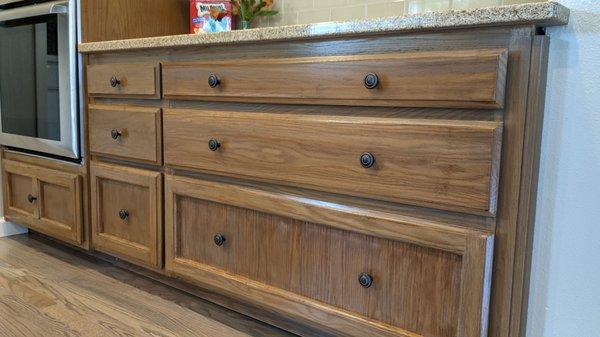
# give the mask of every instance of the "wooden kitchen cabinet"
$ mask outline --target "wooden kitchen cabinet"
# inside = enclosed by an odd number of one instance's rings
[[[133,0],[80,0],[82,41],[91,42],[138,38],[189,33],[189,0],[145,0],[141,1]]]
[[[158,268],[162,267],[162,175],[157,172],[92,162],[91,169],[92,237],[93,247],[97,250],[112,254],[131,262]]]
[[[408,32],[404,30],[351,33],[328,26],[286,28],[283,36],[275,29],[82,45],[87,71],[94,249],[164,273],[174,283],[210,300],[304,336],[469,337],[518,337],[524,328],[530,247],[548,44],[540,28],[552,21],[516,21],[514,25],[505,22],[477,27],[433,26]],[[537,13],[560,15],[561,5],[541,2]],[[110,139],[112,129],[126,129],[129,137]],[[13,185],[29,186],[27,177],[13,177]],[[128,79],[112,87],[111,77]],[[31,211],[22,201],[15,209]],[[19,196],[29,193],[27,187],[20,187]]]
[[[55,238],[76,245],[81,245],[84,239],[83,220],[82,179],[78,174],[59,171],[26,163],[4,159],[3,164],[3,173],[5,197],[4,202],[5,215],[8,219]]]

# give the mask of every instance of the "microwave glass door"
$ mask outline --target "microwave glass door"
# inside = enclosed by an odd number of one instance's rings
[[[77,90],[78,66],[76,50],[77,36],[76,0],[43,2],[8,8],[0,9],[0,144],[14,148],[79,160],[80,156],[79,115]]]
[[[59,75],[57,15],[47,15],[14,21],[0,25],[0,101],[2,105],[1,124],[3,133],[57,141],[61,140],[60,116]]]

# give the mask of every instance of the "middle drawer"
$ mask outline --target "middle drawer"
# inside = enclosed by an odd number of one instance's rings
[[[112,156],[155,164],[162,165],[161,109],[154,107],[141,107],[106,105],[90,105],[89,109],[90,145],[91,152],[95,154]]]
[[[174,109],[164,109],[164,157],[167,165],[197,169],[226,175],[251,177],[255,179],[351,195],[488,215],[495,213],[502,124],[498,122],[405,119],[393,118],[310,115]]]

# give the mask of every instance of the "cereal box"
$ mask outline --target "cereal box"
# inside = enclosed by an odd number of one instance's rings
[[[190,17],[191,21],[190,30],[191,34],[202,34],[206,33],[228,31],[232,30],[232,26],[233,22],[232,18],[231,3],[227,0],[190,0]]]

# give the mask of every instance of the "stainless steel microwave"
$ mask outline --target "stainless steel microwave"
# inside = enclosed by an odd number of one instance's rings
[[[75,159],[80,157],[77,59],[77,13],[75,0],[64,1],[50,1],[38,3],[9,1],[5,0],[0,5],[0,144],[14,148],[32,151],[39,153]]]

